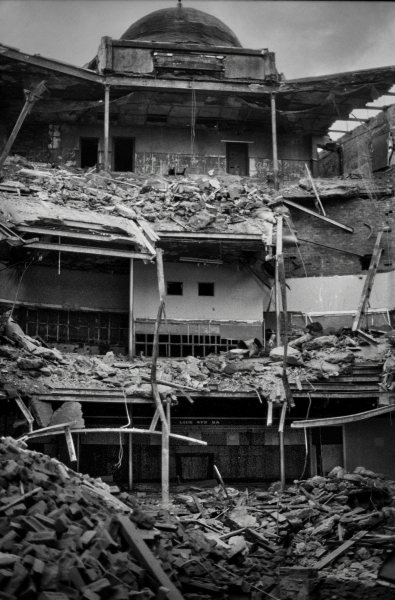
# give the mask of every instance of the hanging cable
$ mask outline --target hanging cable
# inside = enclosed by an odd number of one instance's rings
[[[119,432],[119,442],[120,446],[119,449],[118,460],[116,464],[114,465],[115,469],[117,469],[121,467],[123,456],[124,451],[123,450],[122,438],[122,434],[123,433]],[[124,398],[125,409],[127,418],[127,422],[128,421],[126,425],[121,426],[121,428],[127,428],[131,425],[131,421],[128,409],[126,395],[124,388],[122,390]]]

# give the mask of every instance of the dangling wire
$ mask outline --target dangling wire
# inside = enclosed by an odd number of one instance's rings
[[[122,434],[123,433],[119,432],[119,443],[120,445],[118,457],[118,462],[114,465],[115,469],[117,469],[121,467],[122,460],[123,458],[123,453]],[[124,398],[125,409],[128,421],[127,424],[122,426],[121,428],[127,428],[131,425],[131,421],[128,409],[126,395],[126,394],[123,388],[122,390]]]

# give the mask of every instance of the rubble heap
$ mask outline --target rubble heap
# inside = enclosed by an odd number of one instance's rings
[[[19,194],[30,198],[78,209],[151,222],[157,231],[225,231],[229,233],[264,233],[267,222],[276,223],[272,211],[281,210],[276,208],[281,197],[264,183],[251,183],[249,179],[236,176],[224,176],[154,177],[116,175],[102,171],[98,173],[92,169],[87,170],[71,167],[54,168],[44,163],[30,163],[19,157],[9,157],[4,172],[4,180],[0,185],[0,195]]]
[[[25,336],[20,328],[21,336],[11,341],[6,335],[0,348],[0,363],[2,380],[14,386],[22,394],[31,392],[42,393],[52,389],[73,388],[124,388],[127,395],[145,395],[145,383],[151,372],[150,358],[117,356],[110,352],[103,356],[74,353],[61,353],[55,348],[44,347],[39,341]],[[235,350],[218,354],[211,354],[204,358],[189,356],[183,359],[161,358],[159,379],[164,383],[174,383],[199,391],[257,391],[272,400],[276,399],[278,383],[282,375],[283,347],[274,348],[268,355],[245,358]],[[349,374],[361,348],[357,341],[345,335],[312,337],[307,333],[302,344],[295,340],[288,349],[288,376],[290,383],[308,381],[313,382],[325,378]],[[381,353],[376,355],[376,360],[384,358],[390,347],[387,343],[382,345]],[[26,346],[26,338],[31,346]]]
[[[374,580],[384,550],[391,546],[395,530],[395,482],[386,477],[360,468],[350,475],[338,466],[326,477],[316,477],[295,483],[284,491],[276,483],[267,491],[240,492],[230,488],[178,488],[167,516],[156,497],[138,493],[138,499],[87,475],[78,474],[58,461],[37,452],[27,450],[24,444],[7,437],[0,440],[0,458],[2,469],[0,480],[0,598],[11,600],[115,600],[167,598],[163,582],[180,587],[184,600],[208,600],[213,597],[228,598],[230,594],[261,600],[269,594],[278,599],[281,570],[287,566],[315,567],[320,572],[322,598],[331,598],[325,593],[326,567],[332,565],[329,590],[333,590],[333,573],[350,588],[356,580],[363,581],[372,599],[389,600],[388,590],[377,585]],[[330,559],[331,551],[344,543],[350,540],[337,559]],[[337,597],[349,600],[359,595],[348,592]],[[154,595],[162,583],[162,595]]]

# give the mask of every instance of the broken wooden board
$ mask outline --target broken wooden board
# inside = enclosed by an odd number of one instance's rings
[[[364,537],[369,531],[363,530],[355,535],[352,539],[348,540],[327,556],[317,563],[312,567],[319,570],[332,563],[336,559],[343,554],[358,540]]]
[[[126,517],[121,516],[116,518],[120,525],[120,533],[129,546],[132,552],[139,560],[149,573],[158,583],[158,588],[162,586],[168,589],[167,596],[169,600],[184,600],[181,593],[165,573],[161,566],[144,541],[138,528]]]
[[[364,285],[359,304],[352,326],[352,332],[356,332],[360,327],[361,320],[370,297],[375,277],[380,260],[383,249],[380,246],[383,233],[383,230],[378,233],[373,251],[371,260],[365,280]]]

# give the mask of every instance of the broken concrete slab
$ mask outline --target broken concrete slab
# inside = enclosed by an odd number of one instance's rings
[[[76,422],[70,428],[84,428],[85,424],[82,413],[82,408],[80,402],[64,402],[61,407],[54,412],[51,418],[49,425],[50,426],[71,422]]]

